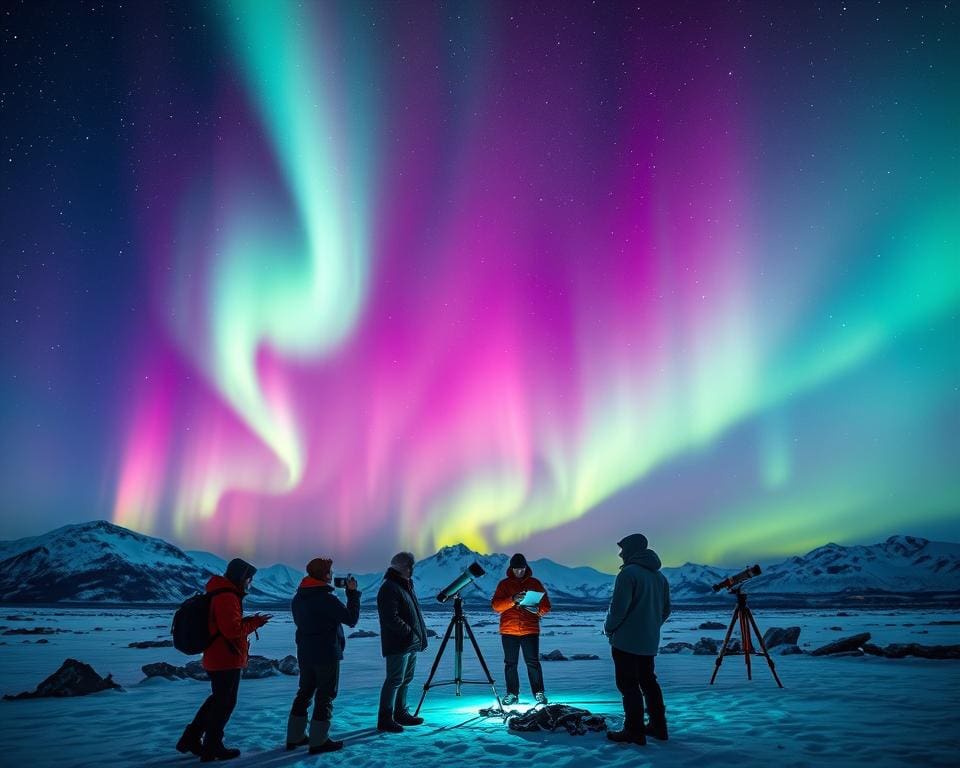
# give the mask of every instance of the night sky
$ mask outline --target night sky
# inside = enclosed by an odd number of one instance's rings
[[[2,87],[0,539],[33,535],[67,523],[102,518],[194,548],[296,564],[318,553],[370,570],[402,547],[424,556],[450,543],[614,569],[619,537],[642,530],[665,561],[735,565],[784,557],[826,543],[872,543],[897,532],[960,541],[960,12],[956,2],[380,3],[250,2],[13,2],[2,11]]]

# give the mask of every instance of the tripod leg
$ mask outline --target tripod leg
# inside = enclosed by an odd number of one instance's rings
[[[750,629],[747,618],[749,608],[743,607],[740,612],[740,621],[741,639],[748,681],[752,679],[751,652],[752,648],[751,642]]]
[[[496,687],[494,679],[491,674],[486,663],[471,627],[464,616],[463,623],[469,637],[476,653],[478,659],[496,698],[500,712],[503,713],[503,707],[498,693]]]
[[[715,668],[711,677],[710,684],[713,685],[726,651],[727,646],[734,628],[738,620],[739,614],[739,605],[734,610],[733,615],[725,636],[722,646],[715,662]]]
[[[752,614],[748,607],[747,614],[750,623],[755,633],[763,655],[766,659],[772,674],[780,689],[784,687],[776,671],[774,663],[763,641],[762,635]]]
[[[415,716],[419,713],[430,685],[434,677],[446,646],[450,638],[456,619],[452,618],[442,641],[428,677],[424,684],[422,694],[413,716]]]
[[[465,617],[461,617],[456,621],[455,634],[455,649],[454,672],[455,694],[458,698],[461,694],[462,678],[463,634],[463,624],[466,620]]]

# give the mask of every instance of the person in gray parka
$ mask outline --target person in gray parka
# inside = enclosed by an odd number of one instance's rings
[[[623,730],[607,732],[608,740],[645,745],[647,734],[663,741],[668,738],[663,694],[654,672],[654,659],[659,647],[661,627],[671,613],[669,585],[665,576],[660,572],[661,562],[656,552],[648,548],[648,541],[643,534],[631,534],[618,542],[623,563],[618,574],[604,626],[604,632],[610,641],[615,668],[616,685],[622,696],[625,715]],[[644,724],[644,699],[650,716],[650,723]]]

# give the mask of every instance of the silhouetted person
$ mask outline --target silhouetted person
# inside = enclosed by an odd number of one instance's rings
[[[329,738],[334,699],[338,692],[340,664],[345,646],[342,624],[353,628],[359,620],[360,598],[356,580],[351,577],[346,582],[346,606],[335,596],[332,584],[332,559],[315,558],[306,565],[307,576],[303,578],[292,601],[292,612],[296,628],[297,655],[300,672],[299,687],[288,719],[286,745],[288,751],[308,743],[310,754],[335,751],[343,748],[343,742]],[[314,699],[314,709],[307,737],[307,718],[310,699]]]
[[[492,609],[500,614],[499,629],[503,646],[507,695],[502,700],[503,705],[514,705],[519,699],[518,657],[522,649],[531,690],[538,704],[547,704],[539,653],[540,618],[551,610],[551,605],[543,584],[535,578],[523,554],[517,553],[510,560],[506,578],[500,581],[491,600]],[[520,606],[528,591],[544,592],[544,596],[538,606]]]
[[[212,576],[206,586],[206,593],[219,592],[211,599],[209,625],[209,632],[213,640],[203,654],[202,664],[209,676],[212,692],[199,709],[192,723],[188,725],[177,747],[181,751],[190,751],[200,755],[202,762],[231,759],[240,756],[240,750],[227,748],[223,743],[224,729],[236,705],[242,669],[247,666],[249,647],[248,635],[267,623],[271,616],[256,614],[245,618],[242,614],[242,601],[251,583],[257,568],[238,558],[229,562],[224,576]]]
[[[393,557],[377,596],[377,600],[381,631],[381,646],[386,665],[386,675],[380,696],[377,729],[386,732],[401,732],[404,726],[415,726],[423,723],[423,718],[412,716],[407,707],[407,693],[416,668],[416,654],[427,649],[426,628],[418,601],[413,588],[412,576],[415,560],[410,552],[401,552]]]
[[[654,659],[659,647],[660,629],[670,614],[669,585],[665,576],[660,572],[661,562],[657,554],[647,546],[647,538],[641,534],[632,534],[618,542],[620,556],[624,561],[616,580],[604,628],[611,644],[615,670],[616,685],[622,696],[625,715],[623,730],[607,732],[607,738],[613,741],[645,745],[647,734],[664,741],[668,738],[663,696],[654,671]],[[644,699],[650,715],[649,725],[644,724]]]

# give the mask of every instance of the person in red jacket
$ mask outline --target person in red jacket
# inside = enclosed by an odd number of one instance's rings
[[[517,553],[511,558],[506,578],[499,582],[491,602],[493,610],[500,614],[500,632],[503,647],[507,693],[503,700],[504,705],[514,705],[519,699],[518,657],[522,649],[532,691],[538,704],[546,704],[539,650],[540,618],[551,610],[551,605],[543,584],[535,578],[523,554]],[[537,606],[520,606],[528,590],[545,593]]]
[[[248,636],[267,623],[272,616],[257,614],[245,618],[242,614],[242,600],[250,586],[256,568],[238,557],[229,563],[224,576],[212,576],[206,586],[206,593],[217,593],[211,600],[209,630],[212,641],[203,654],[202,664],[210,679],[212,692],[199,709],[192,723],[188,726],[176,748],[181,751],[189,751],[199,754],[202,762],[231,759],[240,756],[240,750],[225,747],[223,743],[224,729],[236,704],[242,669],[247,666],[249,649]]]

